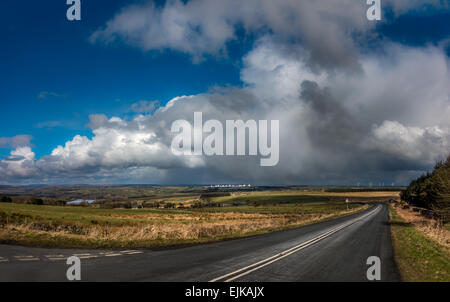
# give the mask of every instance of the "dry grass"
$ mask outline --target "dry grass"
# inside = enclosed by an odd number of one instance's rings
[[[413,224],[417,229],[425,234],[450,251],[450,231],[443,225],[439,222],[433,219],[425,217],[421,215],[417,212],[413,212],[412,209],[403,209],[400,207],[396,207],[396,212],[405,222]]]
[[[58,220],[52,216],[53,221],[42,216],[51,211],[63,211],[59,208],[53,207],[33,207],[31,212],[29,206],[21,205],[18,211],[12,204],[8,208],[10,217],[0,230],[0,242],[20,243],[45,246],[86,247],[128,247],[165,245],[188,242],[201,242],[249,235],[303,225],[358,211],[368,207],[364,205],[348,210],[335,211],[331,213],[286,213],[280,214],[229,212],[160,211],[139,212],[130,210],[126,211],[83,209],[83,213],[77,208],[83,218],[83,222],[67,220],[69,208],[65,208],[65,212],[58,213]],[[19,220],[11,218],[19,211],[28,215],[32,214],[31,218]]]

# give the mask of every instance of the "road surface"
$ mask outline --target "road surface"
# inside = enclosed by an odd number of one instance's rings
[[[0,281],[67,281],[66,272],[69,266],[66,262],[67,257],[75,255],[81,259],[81,281],[257,281],[367,281],[366,273],[369,266],[366,262],[369,256],[378,256],[381,261],[381,281],[399,281],[399,275],[393,257],[387,209],[386,205],[380,204],[359,213],[294,229],[240,239],[186,247],[155,250],[144,249],[134,250],[86,250],[34,248],[5,245],[0,245]]]

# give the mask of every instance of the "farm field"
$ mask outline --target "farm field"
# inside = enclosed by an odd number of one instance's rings
[[[281,204],[312,202],[339,202],[348,198],[355,202],[378,201],[384,201],[387,199],[395,199],[399,197],[398,192],[339,192],[305,191],[266,191],[262,192],[250,192],[236,193],[229,196],[212,197],[210,202],[223,203],[255,203],[259,205],[266,204]]]
[[[334,197],[347,198],[345,197],[362,199],[373,198],[377,199],[390,197],[397,198],[400,188],[393,187],[373,188],[360,188],[304,187],[296,186],[288,187],[268,187],[254,186],[237,189],[233,188],[212,188],[208,186],[154,186],[150,185],[110,186],[66,185],[62,186],[0,186],[0,196],[9,196],[16,203],[27,203],[32,199],[42,199],[45,204],[55,205],[61,202],[67,202],[78,199],[94,200],[99,204],[129,204],[163,202],[168,203],[189,204],[200,200],[202,196],[210,194],[227,195],[220,197],[214,197],[209,201],[220,202],[231,201],[242,202],[246,199],[271,201],[276,202],[280,199],[284,202],[300,199],[307,201],[313,199],[327,201]]]
[[[38,246],[91,248],[100,247],[154,247],[221,240],[264,233],[307,224],[348,214],[367,208],[368,203],[396,198],[396,192],[362,192],[338,193],[285,190],[287,191],[233,192],[228,196],[211,196],[201,199],[201,194],[192,195],[189,202],[182,202],[183,206],[176,208],[154,208],[122,209],[105,208],[102,204],[97,204],[82,206],[60,206],[19,203],[0,203],[0,243],[6,243]],[[351,202],[347,210],[344,196],[350,197]],[[167,197],[167,192],[163,192],[166,197],[178,202],[176,195]]]

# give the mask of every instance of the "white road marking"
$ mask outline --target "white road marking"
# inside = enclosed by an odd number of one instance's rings
[[[127,250],[125,251],[121,251],[122,254],[130,255],[135,254],[139,254],[143,253],[143,251],[133,250]]]
[[[98,258],[100,256],[110,257],[128,255],[138,254],[143,253],[143,251],[135,250],[124,250],[119,253],[115,252],[100,252],[98,255],[89,253],[76,253],[72,255],[77,257],[83,259]],[[49,254],[43,256],[48,260],[53,261],[57,261],[66,260],[71,255],[55,254]],[[19,255],[14,257],[15,259],[21,261],[35,261],[40,260],[40,256],[26,255]],[[9,262],[9,258],[1,257],[0,255],[0,262]]]
[[[14,256],[17,260],[22,261],[36,261],[41,259],[39,257],[31,256]]]
[[[96,258],[99,256],[95,255],[92,255],[88,256],[82,256],[78,257],[81,259],[85,259]]]
[[[84,254],[74,254],[74,256],[76,256],[81,259],[85,259],[96,258],[98,257],[98,255]]]
[[[65,260],[67,257],[61,254],[49,254],[51,255],[46,255],[44,256],[48,258],[47,259],[52,261],[61,260]]]
[[[237,270],[213,279],[208,282],[215,282],[222,279],[229,278],[223,281],[225,282],[229,282],[239,278],[273,263],[282,259],[311,245],[325,238],[330,236],[340,230],[377,212],[381,208],[378,205],[375,209],[364,215],[360,217],[353,219],[348,222],[341,225],[314,238],[295,246],[277,254],[252,264]],[[238,275],[231,277],[236,274]],[[241,272],[241,274],[237,274]]]
[[[76,256],[81,259],[85,259],[96,258],[99,256],[97,255],[93,255],[89,253],[80,253],[78,254],[74,254],[72,255]]]
[[[108,257],[115,256],[120,256],[123,254],[116,253],[113,253],[109,254],[105,254],[104,256]]]

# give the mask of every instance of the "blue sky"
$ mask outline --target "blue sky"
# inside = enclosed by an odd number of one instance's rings
[[[103,114],[109,117],[116,116],[126,120],[133,120],[134,114],[130,109],[133,104],[142,100],[151,101],[158,100],[163,107],[170,99],[178,96],[206,94],[212,87],[233,87],[244,88],[250,85],[242,79],[242,72],[251,68],[243,62],[257,49],[262,37],[270,36],[276,45],[280,44],[303,48],[313,55],[317,52],[316,45],[307,43],[308,34],[291,37],[292,33],[283,34],[269,23],[256,30],[250,25],[246,32],[241,29],[242,23],[236,20],[234,38],[225,40],[218,55],[215,48],[210,51],[204,45],[200,50],[202,59],[198,63],[194,57],[197,53],[171,41],[163,41],[167,47],[140,47],[138,43],[129,43],[124,39],[116,39],[112,43],[94,42],[88,40],[94,32],[105,29],[110,21],[130,8],[130,1],[82,1],[82,20],[70,22],[66,19],[67,5],[62,1],[5,1],[0,12],[0,32],[2,39],[0,50],[0,104],[2,111],[0,122],[0,138],[8,138],[20,135],[32,135],[32,149],[37,159],[50,154],[52,150],[79,135],[92,139],[95,134],[87,125],[91,114]],[[353,42],[356,61],[360,61],[364,54],[375,57],[377,52],[384,53],[389,43],[410,49],[436,48],[444,52],[448,58],[450,54],[450,14],[448,7],[439,9],[422,6],[404,9],[399,13],[389,6],[385,6],[383,15],[384,20],[369,30],[364,28]],[[412,121],[408,124],[399,118],[398,122],[407,127],[447,127],[445,123],[420,122]],[[6,158],[15,147],[0,143],[0,157]],[[422,172],[425,165],[421,165],[422,169],[407,169],[404,179]],[[234,181],[228,173],[216,171],[223,181]],[[314,63],[326,72],[330,71],[320,61]],[[146,9],[146,1],[134,1]],[[300,178],[298,182],[319,181]],[[166,2],[158,2],[156,7],[164,7]],[[285,36],[295,42],[285,42]],[[384,119],[378,119],[377,125],[381,125]],[[196,170],[195,174],[209,173]],[[279,174],[292,175],[293,171]],[[337,63],[336,68],[346,69]],[[208,41],[217,42],[213,37]]]
[[[88,39],[92,32],[105,23],[119,9],[127,3],[126,1],[108,1],[107,5],[98,1],[84,1],[82,8],[82,21],[69,22],[66,18],[67,6],[64,1],[30,1],[26,4],[10,0],[1,13],[0,30],[4,41],[0,51],[1,62],[0,77],[0,96],[3,115],[0,122],[1,132],[0,137],[8,137],[20,134],[28,134],[33,136],[34,151],[38,157],[47,154],[58,145],[70,139],[76,134],[91,135],[85,125],[89,122],[88,114],[99,113],[122,116],[126,114],[132,104],[141,100],[157,100],[164,104],[173,97],[201,93],[216,85],[240,85],[239,70],[240,60],[245,48],[245,43],[235,47],[228,58],[210,59],[195,65],[188,55],[168,50],[145,53],[140,50],[121,45],[115,45],[108,47],[91,44]],[[40,92],[50,92],[58,95],[39,98]],[[2,153],[10,153],[4,147]]]

